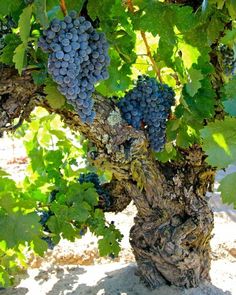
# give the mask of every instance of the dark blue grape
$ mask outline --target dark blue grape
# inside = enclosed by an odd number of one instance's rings
[[[49,52],[48,71],[52,76],[53,80],[58,84],[58,90],[67,97],[69,103],[71,103],[83,121],[84,122],[91,123],[95,117],[95,113],[92,109],[93,105],[92,95],[94,91],[94,84],[101,80],[108,78],[107,67],[111,61],[108,55],[108,44],[105,37],[105,34],[96,32],[91,23],[83,17],[77,17],[76,11],[72,11],[62,20],[55,19],[51,22],[48,30],[43,31],[43,35],[39,41],[39,45],[45,52]]]
[[[64,17],[64,19],[65,23],[70,24],[72,22],[72,18],[68,15]]]
[[[225,75],[229,76],[231,75],[235,75],[236,69],[236,60],[234,52],[234,50],[226,45],[220,44],[219,49],[222,56],[222,65]]]
[[[61,43],[62,43],[63,46],[68,46],[70,44],[70,40],[66,38],[64,39],[63,39]]]
[[[66,45],[68,46],[64,46],[63,49],[65,53],[69,53],[72,49],[71,45]]]
[[[58,60],[62,60],[64,56],[64,52],[62,51],[57,51],[56,53],[56,57]]]
[[[120,108],[123,118],[131,125],[136,129],[140,129],[144,126],[146,126],[146,129],[151,148],[155,151],[160,151],[164,148],[165,140],[166,120],[167,120],[171,110],[171,106],[174,105],[175,100],[174,95],[174,91],[167,85],[159,83],[153,78],[146,76],[139,76],[136,85],[133,89],[126,93],[123,99],[118,102],[118,107]],[[101,74],[105,75],[107,73],[105,71]]]

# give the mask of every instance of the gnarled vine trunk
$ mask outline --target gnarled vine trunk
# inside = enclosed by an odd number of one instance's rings
[[[194,287],[198,286],[201,280],[209,280],[210,258],[210,246],[209,244],[213,227],[213,214],[209,207],[205,198],[206,191],[210,190],[214,180],[214,171],[203,162],[201,150],[196,147],[192,147],[194,148],[184,152],[184,157],[182,161],[158,165],[158,175],[161,180],[164,190],[163,195],[164,207],[157,201],[155,195],[151,206],[147,206],[147,197],[145,193],[142,199],[134,200],[139,212],[135,218],[135,224],[132,228],[130,234],[130,239],[139,269],[139,273],[144,280],[149,286],[154,287],[167,282],[179,286],[190,287]]]
[[[151,152],[144,132],[135,130],[121,119],[120,113],[114,102],[98,95],[95,96],[96,119],[92,125],[88,125],[81,122],[77,114],[65,107],[58,109],[52,108],[45,98],[42,89],[34,86],[30,73],[24,73],[21,78],[13,69],[3,68],[0,72],[0,131],[14,129],[29,115],[34,106],[40,105],[44,107],[50,112],[55,112],[61,115],[66,124],[84,134],[97,148],[96,156],[91,159],[94,165],[108,169],[113,172],[113,178],[110,184],[106,185],[113,199],[112,204],[108,211],[120,212],[133,200],[138,210],[138,214],[135,218],[135,223],[130,232],[130,240],[137,262],[140,276],[149,286],[154,287],[167,282],[178,286],[193,287],[198,285],[201,280],[209,279],[210,259],[210,248],[209,243],[213,226],[213,215],[205,199],[206,192],[211,189],[214,179],[214,172],[204,161],[204,156],[200,148],[196,146],[186,150],[181,150],[182,158],[177,161],[164,164],[156,162]],[[17,126],[11,126],[13,119],[19,117],[21,118]]]

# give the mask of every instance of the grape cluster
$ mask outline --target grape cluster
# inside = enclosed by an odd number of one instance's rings
[[[48,71],[51,75],[53,79],[58,85],[58,89],[62,94],[66,96],[67,100],[75,109],[83,122],[92,123],[95,116],[93,109],[93,104],[92,95],[94,91],[94,86],[97,82],[108,78],[107,66],[109,65],[110,61],[108,54],[108,45],[104,33],[100,33],[95,30],[90,22],[83,17],[77,17],[76,11],[71,11],[63,20],[53,19],[48,30],[43,31],[43,35],[39,40],[39,45],[44,52],[49,52],[48,67]]]
[[[109,194],[100,184],[99,178],[97,174],[95,173],[90,173],[92,172],[85,174],[80,174],[79,181],[81,184],[86,182],[90,182],[94,184],[94,187],[100,198],[100,202],[103,202],[102,207],[109,208],[111,207],[112,203],[111,204],[111,199]]]
[[[225,45],[221,44],[219,48],[222,56],[222,64],[224,71],[227,76],[234,75],[236,74],[236,60],[234,56],[234,52],[232,49]]]
[[[52,233],[51,232],[47,225],[47,221],[48,221],[50,217],[54,215],[51,210],[48,211],[37,211],[38,216],[39,214],[40,220],[41,221],[39,221],[42,226],[44,231],[48,233]],[[50,237],[46,236],[48,237],[42,237],[42,240],[46,241],[48,245],[48,248],[52,250],[55,246],[55,245]]]
[[[171,110],[171,106],[174,105],[175,100],[174,96],[175,96],[174,92],[171,87],[165,84],[158,83],[156,79],[145,76],[139,76],[135,87],[126,94],[118,103],[118,107],[120,108],[123,118],[132,126],[137,129],[142,129],[144,126],[147,132],[151,147],[155,151],[161,151],[163,148],[165,143],[165,139],[166,121],[169,115]]]

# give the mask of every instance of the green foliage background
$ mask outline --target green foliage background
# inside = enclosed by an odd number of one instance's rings
[[[109,68],[110,78],[96,86],[96,90],[106,97],[114,95],[121,97],[127,89],[132,88],[133,81],[140,73],[156,77],[140,32],[146,33],[150,51],[160,71],[163,82],[173,87],[176,93],[176,105],[167,128],[167,140],[164,151],[156,154],[158,160],[165,162],[179,159],[178,148],[187,148],[194,144],[200,144],[208,156],[206,160],[209,164],[217,168],[225,168],[236,161],[236,77],[225,75],[221,64],[222,57],[217,45],[224,44],[233,49],[236,56],[236,4],[234,0],[204,0],[197,10],[193,11],[192,7],[173,4],[155,0],[133,0],[134,12],[129,10],[125,1],[115,0],[89,0],[87,6],[88,15],[93,20],[99,19],[99,30],[105,32],[110,45],[109,54],[112,62]],[[86,141],[80,135],[67,131],[56,115],[40,114],[36,112],[32,117],[32,121],[20,129],[17,134],[23,138],[30,161],[26,178],[22,183],[16,184],[4,171],[0,170],[0,254],[0,284],[7,286],[11,284],[15,273],[20,266],[26,266],[26,260],[22,249],[29,248],[42,255],[48,246],[41,238],[45,234],[42,230],[36,210],[52,210],[55,214],[49,221],[48,225],[52,232],[52,240],[57,244],[61,237],[73,240],[79,236],[79,230],[88,227],[100,238],[99,247],[101,255],[118,254],[121,235],[112,225],[107,224],[103,213],[95,208],[99,198],[91,184],[78,184],[76,177],[90,167],[80,168],[76,160],[83,158],[86,153]],[[26,1],[16,0],[0,1],[0,19],[10,15],[17,25],[4,39],[5,46],[0,53],[0,62],[16,68],[21,75],[24,70],[31,70],[35,84],[44,86],[46,98],[53,108],[65,106],[65,100],[47,74],[47,56],[37,46],[38,39],[53,17],[64,18],[58,0],[34,0],[31,4]],[[236,204],[235,192],[233,187],[236,177],[234,172],[223,179],[219,188],[224,202]],[[79,14],[85,1],[66,0],[67,10],[75,9]],[[48,200],[49,193],[55,189],[60,191],[59,197],[52,204]],[[216,111],[220,109],[222,116],[217,118]]]

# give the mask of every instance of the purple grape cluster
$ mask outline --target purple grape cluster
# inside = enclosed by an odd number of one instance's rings
[[[126,94],[118,103],[118,107],[120,108],[123,118],[131,125],[137,129],[142,129],[144,126],[147,132],[150,143],[151,148],[155,151],[159,152],[163,149],[165,142],[166,126],[166,122],[171,110],[171,106],[175,104],[175,96],[174,92],[171,87],[165,84],[158,83],[157,80],[144,75],[145,76],[139,76],[135,87]]]
[[[88,123],[92,123],[95,116],[93,109],[93,104],[92,95],[94,91],[94,86],[97,82],[108,78],[108,73],[107,68],[110,62],[108,54],[108,44],[104,33],[100,33],[95,30],[90,22],[81,16],[77,17],[76,11],[71,11],[63,20],[53,19],[49,28],[43,31],[43,35],[39,40],[39,45],[44,52],[49,52],[48,67],[48,71],[51,75],[53,79],[58,85],[58,89],[62,94],[66,96],[67,100],[75,109],[78,113],[82,121]]]

